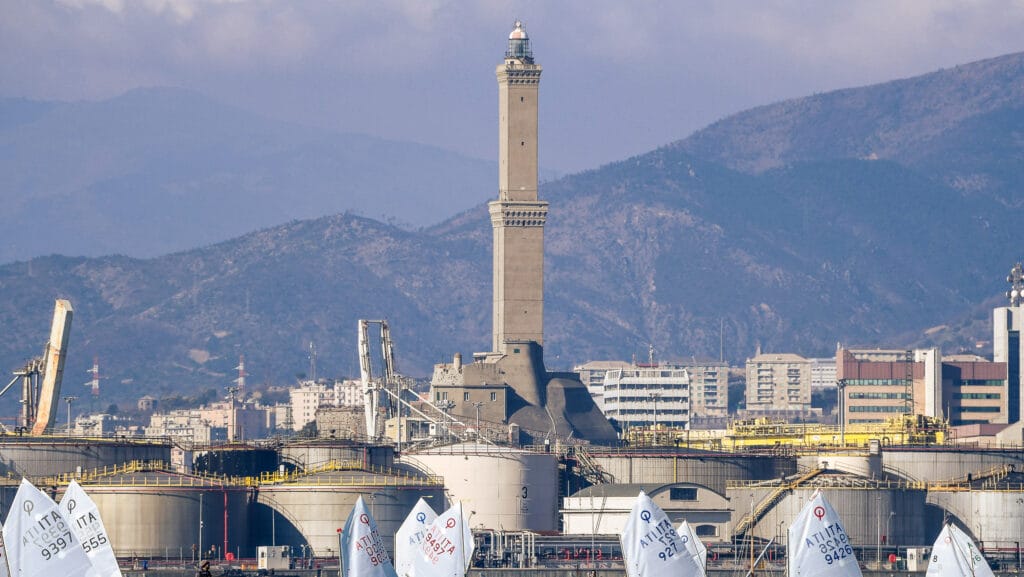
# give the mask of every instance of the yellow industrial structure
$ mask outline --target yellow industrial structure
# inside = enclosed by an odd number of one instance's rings
[[[929,446],[946,444],[949,437],[949,425],[940,419],[918,415],[900,415],[880,424],[827,425],[816,423],[793,423],[765,418],[737,421],[724,430],[707,430],[693,431],[663,427],[637,427],[629,430],[626,439],[631,446],[669,446],[711,450],[732,450],[786,448],[798,449],[837,448],[868,448],[874,441],[883,446]]]

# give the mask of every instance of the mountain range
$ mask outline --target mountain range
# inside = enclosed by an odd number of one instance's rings
[[[91,256],[111,254],[150,257],[203,246],[291,220],[347,211],[412,228],[434,224],[486,200],[494,185],[495,162],[469,158],[434,147],[331,131],[267,119],[181,88],[137,89],[115,98],[98,102],[36,102],[17,99],[0,99],[0,195],[8,221],[24,224],[0,228],[0,263],[57,253]]]
[[[832,357],[838,341],[850,346],[904,347],[934,344],[949,352],[988,352],[990,308],[1001,303],[1005,272],[1021,257],[1016,234],[1024,197],[1018,187],[1024,168],[1024,54],[1014,54],[879,85],[821,94],[743,111],[658,150],[543,184],[540,195],[551,203],[546,235],[545,346],[548,367],[562,369],[587,360],[643,358],[651,344],[658,359],[721,357],[738,364],[757,350]],[[158,396],[230,384],[239,355],[245,355],[250,382],[286,384],[309,371],[309,342],[316,343],[319,375],[357,375],[356,321],[361,318],[388,318],[400,372],[425,377],[436,362],[487,348],[491,339],[490,223],[483,200],[439,223],[413,230],[347,212],[273,226],[212,245],[152,258],[46,256],[0,266],[0,324],[9,336],[0,346],[0,361],[11,368],[42,349],[55,297],[71,299],[76,311],[65,383],[73,387],[97,354],[107,376],[104,397],[125,400],[147,393]],[[336,173],[338,168],[293,152],[292,161]],[[143,109],[147,94],[167,107],[166,93],[131,93]],[[285,183],[288,163],[279,171],[268,155],[264,169]],[[161,167],[181,182],[195,180],[169,165]],[[26,162],[43,162],[10,140]],[[271,139],[259,144],[268,151],[283,148]],[[182,149],[181,154],[196,159],[202,152]],[[228,132],[225,140],[248,140]]]

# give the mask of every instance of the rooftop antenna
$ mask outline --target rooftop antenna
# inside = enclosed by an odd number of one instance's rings
[[[240,355],[239,365],[234,369],[238,370],[238,377],[236,380],[236,386],[240,399],[244,400],[245,380],[247,373],[245,369],[245,362],[244,355]],[[233,388],[228,390],[234,390]]]
[[[84,384],[84,386],[91,387],[90,408],[91,412],[95,410],[95,402],[99,395],[100,391],[100,380],[101,378],[99,368],[98,356],[94,356],[94,362],[91,368],[85,372],[92,374],[92,380]]]
[[[1024,303],[1024,266],[1019,262],[1012,267],[1006,281],[1011,284],[1011,290],[1006,292],[1005,295],[1010,301],[1010,306],[1019,306]]]
[[[655,363],[654,360],[654,354],[655,350],[652,343],[649,343],[648,352],[648,356],[649,364],[653,367]]]
[[[722,362],[724,361],[724,318],[720,318],[720,356],[719,361]]]
[[[317,355],[315,343],[312,341],[310,341],[309,346],[309,351],[308,355],[309,361],[309,369],[310,379],[315,383],[317,379]]]

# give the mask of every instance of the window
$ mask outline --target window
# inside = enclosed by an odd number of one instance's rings
[[[470,399],[470,393],[468,392],[464,392],[463,399],[463,401],[468,402]]]
[[[716,526],[710,525],[698,525],[695,530],[697,537],[713,537],[718,536],[718,530]]]
[[[490,395],[490,401],[495,401],[497,400],[497,396],[496,392],[491,392]]]
[[[677,501],[696,501],[697,497],[697,488],[690,488],[678,487],[676,488],[670,488],[670,500]]]
[[[520,353],[520,349],[518,348],[514,348],[513,351],[514,354],[518,354]]]

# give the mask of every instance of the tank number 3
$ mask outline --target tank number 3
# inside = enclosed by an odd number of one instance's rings
[[[521,497],[526,500],[528,497],[528,487],[523,485],[521,493]]]

